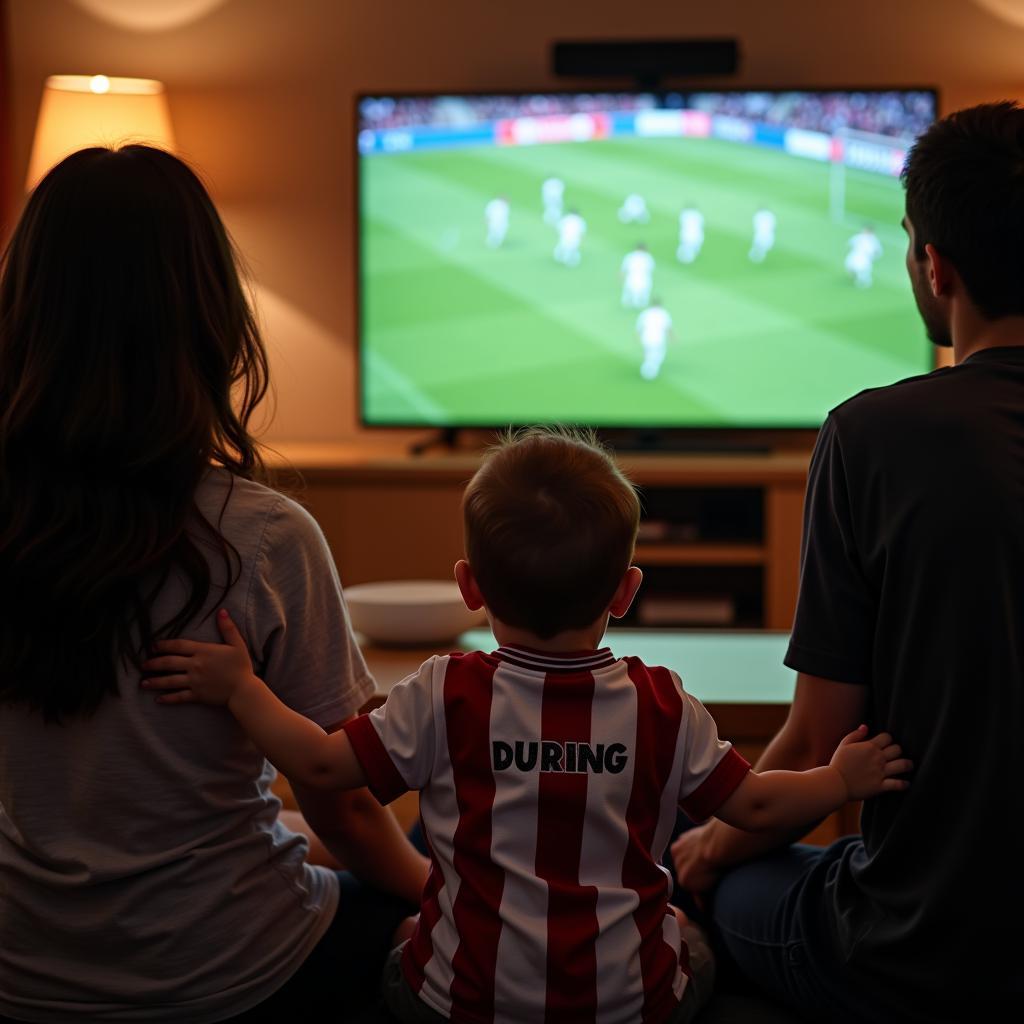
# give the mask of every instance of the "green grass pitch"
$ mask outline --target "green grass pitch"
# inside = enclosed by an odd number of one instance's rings
[[[375,424],[483,425],[558,421],[616,426],[812,426],[820,423],[829,409],[861,389],[887,384],[929,368],[930,354],[906,278],[901,185],[892,178],[846,170],[845,219],[837,224],[829,216],[830,166],[775,151],[706,139],[632,139],[524,147],[481,147],[372,156],[364,160],[361,185],[363,214],[362,377],[364,418]],[[673,316],[675,336],[657,380],[640,378],[642,351],[636,332],[637,312],[621,307],[620,263],[639,240],[655,257],[654,293]],[[566,182],[565,206],[578,208],[588,226],[579,267],[564,267],[552,258],[557,232],[542,221],[541,182],[554,173]],[[848,240],[867,221],[874,225],[884,250],[869,289],[856,289],[843,268]],[[705,215],[705,244],[695,264],[677,263],[678,211],[691,202]],[[778,215],[776,245],[762,265],[748,261],[754,210],[763,203]],[[494,251],[485,246],[484,206],[499,193],[511,203],[510,227],[503,247]],[[644,194],[652,217],[648,225],[621,225],[616,214],[627,192]]]

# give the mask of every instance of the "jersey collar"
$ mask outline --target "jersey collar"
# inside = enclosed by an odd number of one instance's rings
[[[588,651],[560,652],[541,651],[517,645],[500,646],[494,654],[501,660],[534,671],[567,673],[588,672],[615,664],[616,658],[608,647]]]

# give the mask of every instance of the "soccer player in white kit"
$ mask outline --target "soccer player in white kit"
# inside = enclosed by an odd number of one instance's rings
[[[643,243],[638,243],[636,247],[624,257],[621,266],[621,273],[623,281],[623,287],[621,300],[624,307],[642,309],[649,305],[655,262]]]
[[[668,343],[673,336],[672,319],[669,313],[663,308],[658,299],[654,299],[649,307],[638,316],[636,328],[644,351],[644,357],[640,370],[641,376],[646,380],[654,380],[658,375],[665,357]]]
[[[554,259],[567,266],[577,266],[581,262],[580,245],[587,228],[586,223],[577,211],[573,209],[560,219],[558,223],[559,240],[554,250]]]
[[[623,223],[647,223],[651,218],[644,198],[637,193],[628,194],[618,212],[618,220]]]
[[[499,196],[489,201],[485,208],[486,233],[486,244],[491,248],[499,248],[505,240],[509,224],[510,206],[508,199],[503,196]]]
[[[872,280],[873,262],[882,256],[882,247],[871,225],[867,225],[855,235],[851,237],[848,243],[849,251],[845,263],[845,269],[852,276],[857,287],[865,288],[871,286]]]
[[[763,262],[767,254],[774,246],[777,219],[775,213],[762,206],[755,213],[753,217],[753,240],[748,256],[751,261],[757,263]]]
[[[563,206],[565,186],[564,182],[559,178],[552,176],[543,181],[541,189],[543,209],[543,218],[545,222],[554,226],[559,224],[563,214]]]
[[[677,251],[677,257],[679,261],[688,264],[693,262],[699,254],[704,241],[704,217],[695,206],[687,206],[681,212],[679,218],[679,245]]]

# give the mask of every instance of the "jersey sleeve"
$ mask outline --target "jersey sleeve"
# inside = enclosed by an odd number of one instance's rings
[[[798,599],[790,643],[784,661],[793,670],[839,682],[867,685],[871,682],[877,599],[861,565],[856,542],[849,485],[837,424],[832,414],[822,426],[811,462],[805,504]]]
[[[679,794],[679,806],[693,821],[700,822],[712,816],[743,781],[750,769],[750,763],[736,751],[730,742],[719,739],[716,723],[702,703],[683,689],[681,684],[675,676],[683,701],[682,735],[683,763]]]
[[[336,566],[321,529],[311,515],[295,502],[282,495],[267,515],[246,598],[244,628],[257,673],[284,704],[325,728],[353,715],[376,688],[353,634]]]
[[[435,760],[436,734],[434,719],[434,680],[437,672],[443,674],[445,659],[435,657],[427,660],[418,670],[394,686],[382,706],[347,723],[344,728],[367,778],[368,787],[381,804],[387,804],[409,790],[421,790],[431,777]]]

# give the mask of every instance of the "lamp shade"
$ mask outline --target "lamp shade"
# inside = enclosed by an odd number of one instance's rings
[[[47,78],[42,98],[26,183],[27,190],[33,188],[49,169],[70,153],[85,147],[130,142],[142,142],[173,150],[174,142],[164,87],[161,82],[145,79],[73,75],[58,75]]]

